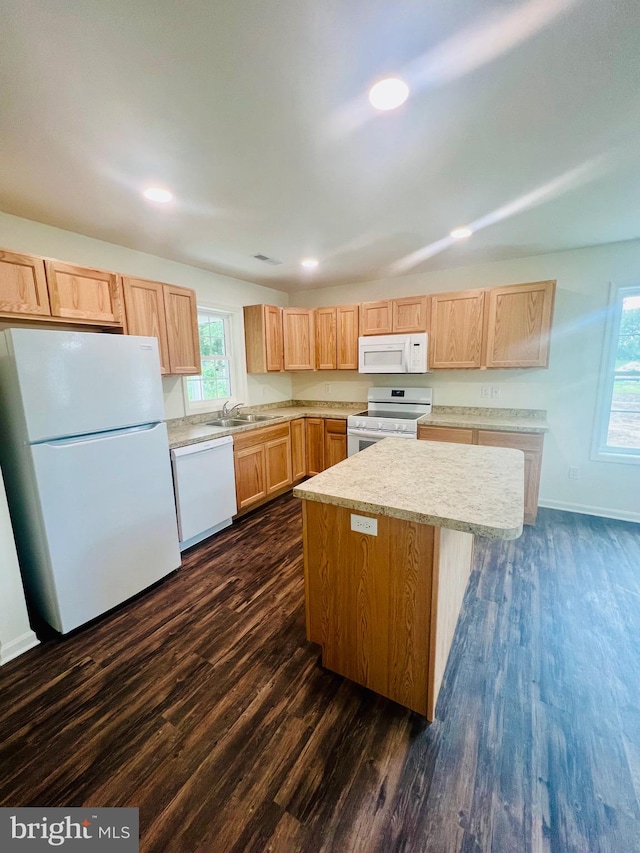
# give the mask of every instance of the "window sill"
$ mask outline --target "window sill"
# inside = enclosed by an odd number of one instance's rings
[[[596,461],[612,463],[633,464],[640,465],[640,450],[632,449],[631,452],[622,452],[612,449],[602,449],[591,453],[591,460]]]

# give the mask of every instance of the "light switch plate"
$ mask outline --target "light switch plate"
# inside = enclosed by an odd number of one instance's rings
[[[377,519],[375,518],[365,517],[353,514],[351,514],[351,530],[356,532],[363,533],[368,535],[377,536]]]

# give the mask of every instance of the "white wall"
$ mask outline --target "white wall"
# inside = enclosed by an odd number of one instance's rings
[[[545,440],[540,500],[542,505],[608,515],[640,521],[640,465],[592,461],[590,454],[610,284],[640,284],[640,240],[493,263],[291,294],[291,305],[319,306],[552,279],[558,279],[549,369],[466,371],[437,371],[424,377],[407,379],[407,384],[425,384],[433,387],[435,405],[497,406],[547,409],[550,431]],[[313,374],[294,373],[293,394],[295,399],[336,399],[354,401],[365,399],[367,388],[374,383],[374,378],[365,380],[356,373],[329,371]],[[501,396],[497,401],[480,398],[480,386],[487,384],[499,385]],[[582,477],[578,480],[568,479],[569,466],[581,467]],[[375,378],[377,384],[394,384],[394,380]]]
[[[38,640],[29,623],[21,577],[18,565],[13,535],[2,476],[0,472],[0,642],[0,666],[38,644]]]
[[[55,258],[73,263],[111,270],[129,275],[192,288],[196,290],[199,302],[216,307],[234,310],[240,345],[244,341],[241,311],[243,305],[262,303],[288,305],[288,296],[284,292],[239,280],[123,247],[0,212],[0,248]],[[291,399],[291,379],[289,375],[282,375],[262,381],[248,377],[246,384],[248,398],[243,402],[256,404]],[[185,413],[182,391],[182,379],[178,377],[164,378],[165,412],[167,418],[182,417]],[[246,376],[241,376],[243,387]],[[244,357],[240,361],[244,369]]]

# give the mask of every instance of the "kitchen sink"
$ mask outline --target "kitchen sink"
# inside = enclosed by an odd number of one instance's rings
[[[216,419],[206,423],[206,425],[216,426],[223,427],[232,427],[244,425],[248,423],[246,419],[232,418],[222,418],[220,419]]]
[[[237,415],[237,419],[242,420],[249,423],[256,422],[272,420],[274,418],[278,416],[272,415],[244,414]]]

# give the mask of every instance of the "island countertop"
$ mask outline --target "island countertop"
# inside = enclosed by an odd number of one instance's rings
[[[523,519],[524,455],[521,451],[505,448],[386,438],[296,487],[293,495],[302,499],[332,504],[376,515],[382,515],[476,534],[498,539],[515,539],[521,535]]]

